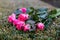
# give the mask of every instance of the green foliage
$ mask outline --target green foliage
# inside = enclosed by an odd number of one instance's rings
[[[30,15],[31,18],[32,18],[32,20],[34,20],[37,23],[37,22],[43,22],[45,24],[45,28],[47,28],[52,22],[53,21],[53,18],[55,18],[60,15],[60,12],[58,12],[59,10],[58,9],[57,10],[55,9],[48,12],[48,8],[40,8],[40,9],[35,9],[33,7],[28,8],[29,9],[29,13],[28,14]],[[58,11],[57,11],[58,10]]]
[[[18,15],[18,14],[23,13],[18,9],[13,12]]]
[[[49,18],[44,22],[45,26],[45,28],[46,30],[48,26],[51,26],[49,25],[53,22],[51,18]]]
[[[51,10],[49,13],[49,17],[48,15],[49,18],[54,18],[60,15],[60,13],[59,9],[53,9],[55,10]]]

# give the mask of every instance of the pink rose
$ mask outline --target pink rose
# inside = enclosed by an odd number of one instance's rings
[[[13,25],[15,25],[16,26],[20,21],[16,19],[13,21]]]
[[[27,23],[24,27],[24,31],[29,31],[30,29],[30,25],[28,24]]]
[[[11,17],[12,16],[15,20],[16,18],[16,14],[12,13]]]
[[[39,30],[44,30],[44,24],[42,23],[37,23],[37,26]]]
[[[18,20],[25,21],[29,18],[29,15],[27,14],[21,14],[18,16]]]
[[[18,24],[16,26],[17,30],[22,30],[25,25],[25,22],[21,21],[20,21],[16,23]]]
[[[8,18],[8,22],[12,23],[16,18],[16,15],[14,14],[10,15]]]
[[[25,8],[18,9],[24,13],[26,13],[27,8],[26,10],[26,8]]]

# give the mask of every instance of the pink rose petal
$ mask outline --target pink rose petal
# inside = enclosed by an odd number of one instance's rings
[[[28,24],[27,23],[24,27],[24,31],[29,31],[30,29],[30,25]]]
[[[21,14],[18,16],[18,20],[25,21],[29,18],[29,15],[27,14]]]
[[[8,18],[8,22],[12,23],[16,18],[16,15],[14,14],[10,15]]]
[[[23,29],[21,28],[25,26],[25,22],[21,21],[20,21],[16,23],[18,24],[16,26],[17,30],[21,30]]]

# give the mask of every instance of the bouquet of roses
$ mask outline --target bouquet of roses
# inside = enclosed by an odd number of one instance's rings
[[[12,24],[16,27],[17,30],[30,31],[36,31],[36,29],[38,29],[42,31],[45,29],[52,23],[53,19],[60,15],[59,11],[58,13],[56,9],[49,11],[48,12],[48,8],[45,8],[35,9],[32,7],[28,8],[20,8],[15,11],[15,12],[8,16],[8,22]]]

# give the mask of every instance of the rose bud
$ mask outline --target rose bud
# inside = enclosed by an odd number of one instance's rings
[[[30,30],[30,26],[31,25],[27,24],[24,26],[24,30],[25,32]]]
[[[37,23],[37,26],[39,30],[44,30],[44,24],[42,23]]]
[[[10,15],[8,18],[8,22],[12,23],[16,18],[16,15],[14,14]]]
[[[18,29],[16,30],[23,30],[21,29],[25,26],[25,22],[21,21],[17,22],[16,28]]]
[[[22,11],[22,13],[26,13],[27,8],[26,10],[26,8],[22,8],[18,10]]]
[[[29,17],[29,15],[27,14],[21,14],[18,16],[18,20],[22,21],[26,21]]]

